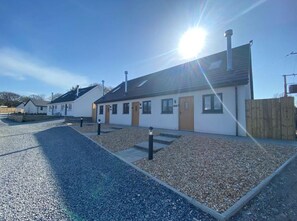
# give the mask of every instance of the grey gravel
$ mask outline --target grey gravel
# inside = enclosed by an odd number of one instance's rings
[[[94,143],[68,127],[56,127],[49,124],[32,124],[9,126],[0,125],[0,220],[124,220],[214,220],[213,218],[194,207],[181,197],[100,148]]]
[[[135,163],[139,167],[191,197],[211,208],[219,212],[224,212],[245,194],[267,177],[291,156],[296,152],[295,146],[284,146],[269,144],[263,144],[259,146],[251,142],[243,142],[238,139],[235,140],[208,136],[201,136],[197,134],[183,136],[172,143],[171,145],[155,154],[154,159],[150,161],[145,158]]]

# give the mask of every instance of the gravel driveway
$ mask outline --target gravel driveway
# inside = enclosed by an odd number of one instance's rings
[[[182,198],[100,148],[95,144],[69,127],[56,127],[52,124],[40,123],[13,126],[0,126],[0,220],[215,220],[203,212],[195,208]]]

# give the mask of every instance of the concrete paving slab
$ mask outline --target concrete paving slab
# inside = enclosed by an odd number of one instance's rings
[[[126,161],[131,163],[137,161],[146,157],[148,157],[148,152],[140,149],[134,148],[136,147],[131,147],[131,148],[121,151],[115,153],[115,155],[119,156],[120,157]]]
[[[138,144],[134,145],[134,147],[146,150],[147,152],[149,148],[149,142],[147,141],[143,141],[145,142],[142,142]],[[169,145],[158,143],[154,143],[153,146],[153,152],[156,152],[162,149],[167,147]]]
[[[115,131],[115,129],[101,129],[101,133],[109,133]]]
[[[160,133],[160,136],[170,137],[177,138],[181,137],[181,134],[178,132],[164,132]]]
[[[173,137],[159,136],[154,136],[153,141],[154,139],[154,143],[156,142],[166,144],[170,144],[175,140],[177,139]]]
[[[112,126],[111,129],[119,130],[123,128],[122,127],[116,126]]]

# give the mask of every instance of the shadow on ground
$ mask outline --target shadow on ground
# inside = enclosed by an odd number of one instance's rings
[[[61,197],[66,207],[64,212],[73,220],[192,220],[214,220],[213,218],[194,207],[185,200],[179,196],[110,154],[98,146],[69,127],[56,127],[34,134],[37,139],[46,158],[50,164],[57,183],[58,183]]]

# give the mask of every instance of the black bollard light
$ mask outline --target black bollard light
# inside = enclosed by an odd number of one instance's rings
[[[102,120],[98,119],[98,124],[97,135],[100,135],[101,129],[101,121]]]
[[[152,160],[153,158],[153,127],[149,127],[149,149],[148,156],[148,160]]]
[[[83,117],[81,117],[80,120],[80,127],[84,126],[83,125]]]

